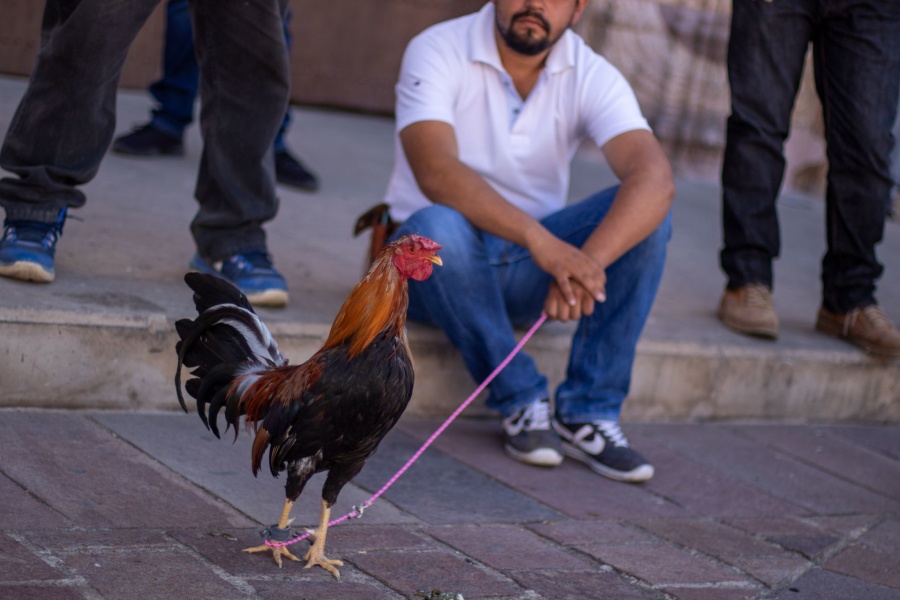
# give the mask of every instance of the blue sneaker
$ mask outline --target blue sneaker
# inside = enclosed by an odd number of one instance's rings
[[[46,283],[52,282],[55,278],[54,265],[54,256],[57,242],[62,233],[67,211],[64,207],[59,211],[57,219],[54,223],[5,219],[4,224],[5,230],[0,242],[0,276],[26,281]]]
[[[284,307],[288,301],[288,292],[285,280],[272,264],[270,257],[265,251],[250,251],[236,254],[223,261],[212,264],[196,253],[190,261],[190,267],[197,271],[218,276],[232,283],[243,293],[254,306],[269,307]]]

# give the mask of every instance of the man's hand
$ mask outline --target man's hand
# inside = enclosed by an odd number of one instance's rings
[[[593,310],[593,302],[605,302],[605,293],[606,277],[604,267],[590,256],[576,247],[555,237],[544,229],[545,234],[539,242],[529,244],[528,249],[537,266],[553,277],[554,281],[545,303],[545,309],[549,317],[565,320],[591,314]]]
[[[558,320],[563,322],[580,319],[582,317],[590,316],[593,312],[596,300],[579,284],[573,282],[572,289],[576,299],[575,304],[569,304],[562,293],[557,283],[553,281],[550,286],[549,292],[545,301],[544,310],[548,318]]]

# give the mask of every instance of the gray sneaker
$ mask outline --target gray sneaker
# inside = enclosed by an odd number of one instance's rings
[[[554,420],[553,427],[562,439],[562,449],[565,454],[588,465],[594,471],[614,480],[628,482],[641,482],[649,480],[654,475],[654,468],[644,457],[630,447],[629,443],[616,421],[600,420],[588,423],[566,424]]]
[[[505,451],[513,458],[521,462],[533,465],[551,467],[558,466],[563,460],[560,439],[551,426],[551,413],[549,400],[545,398],[533,403],[503,420],[503,441]]]

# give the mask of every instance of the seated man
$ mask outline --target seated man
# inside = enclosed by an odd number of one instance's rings
[[[580,321],[573,341],[567,375],[551,405],[547,381],[527,354],[520,352],[491,385],[488,406],[503,415],[504,448],[513,458],[529,464],[555,467],[567,453],[601,474],[620,481],[647,481],[654,467],[630,447],[617,422],[628,391],[636,345],[657,292],[671,226],[668,214],[674,192],[670,165],[642,115],[631,88],[621,74],[569,29],[582,16],[587,0],[495,0],[474,14],[433,26],[411,41],[405,53],[397,88],[395,165],[385,198],[394,221],[402,223],[394,236],[417,231],[443,244],[444,267],[425,283],[410,288],[410,318],[440,326],[461,353],[472,378],[481,382],[516,346],[514,327],[533,323],[544,310],[551,319]],[[570,159],[585,138],[600,146],[621,184],[566,207]]]

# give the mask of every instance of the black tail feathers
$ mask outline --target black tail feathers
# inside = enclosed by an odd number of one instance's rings
[[[229,282],[215,276],[197,273],[188,273],[184,280],[194,292],[193,300],[199,314],[195,320],[183,319],[174,324],[180,339],[177,344],[178,364],[175,377],[176,393],[182,408],[187,411],[181,388],[181,366],[188,368],[193,378],[185,382],[185,389],[197,402],[197,409],[202,422],[218,436],[215,416],[228,400],[228,392],[234,380],[240,375],[287,364],[270,333],[251,307],[245,296]],[[204,409],[209,404],[209,419]]]
[[[251,305],[245,295],[231,283],[224,279],[212,275],[194,272],[189,272],[184,277],[184,281],[194,292],[193,298],[197,312],[200,314],[214,306],[225,304],[233,304],[253,312]]]

